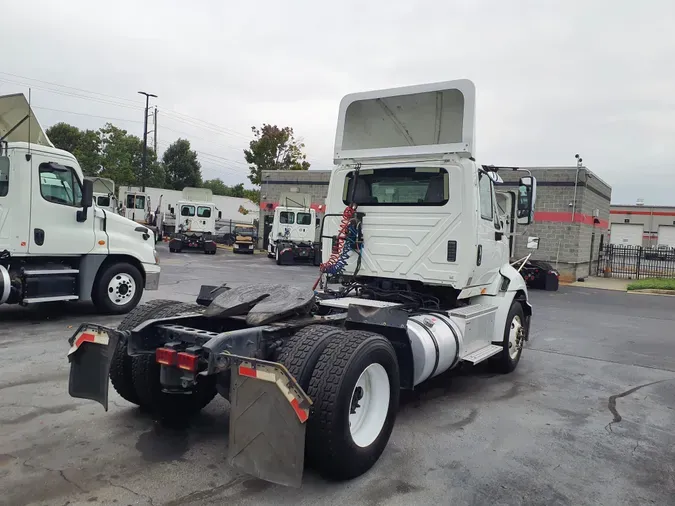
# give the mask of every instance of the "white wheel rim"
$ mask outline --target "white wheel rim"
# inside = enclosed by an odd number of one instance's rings
[[[372,444],[378,437],[384,425],[389,408],[390,390],[389,376],[383,366],[377,363],[372,363],[361,374],[353,391],[350,404],[349,425],[352,438],[356,445],[363,448]]]
[[[131,300],[132,300],[136,292],[136,283],[132,276],[125,273],[115,274],[109,283],[107,291],[110,300],[116,305],[121,306],[126,304]]]
[[[509,354],[511,359],[515,359],[521,351],[522,341],[522,336],[523,328],[520,316],[516,315],[512,318],[509,334]]]

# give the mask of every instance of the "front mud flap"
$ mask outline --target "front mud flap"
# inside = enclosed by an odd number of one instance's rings
[[[100,403],[107,412],[108,404],[109,372],[113,356],[120,337],[118,331],[97,325],[89,324],[83,324],[69,340],[71,348],[67,355],[70,363],[69,388],[69,393],[71,397],[93,400]]]
[[[311,405],[310,399],[282,364],[229,355],[232,377],[230,389],[230,404],[229,461],[234,468],[261,479],[286,486],[300,487],[303,473],[306,423]]]

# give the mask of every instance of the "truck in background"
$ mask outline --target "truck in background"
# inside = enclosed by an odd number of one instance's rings
[[[85,178],[76,159],[71,153],[55,148],[36,119],[24,94],[0,96],[0,304],[31,304],[61,301],[92,301],[101,313],[124,314],[136,307],[145,290],[156,290],[159,284],[160,268],[151,233],[147,228],[94,204],[94,181]]]
[[[321,260],[321,249],[317,234],[319,229],[316,217],[316,211],[310,207],[311,198],[309,194],[289,193],[281,195],[279,205],[275,208],[272,227],[268,239],[268,258],[275,258],[277,265],[289,265],[299,260],[308,261],[318,266]]]
[[[94,202],[98,207],[111,212],[117,212],[119,206],[115,190],[115,184],[113,180],[96,176],[85,176],[85,180],[91,180],[94,186],[93,195]]]
[[[176,231],[171,234],[169,245],[170,252],[180,252],[184,249],[200,249],[206,254],[216,255],[217,246],[213,238],[216,228],[216,217],[218,212],[213,202],[197,202],[192,200],[178,201],[176,208],[171,208],[171,217],[166,220],[173,220],[171,227]],[[162,234],[162,225],[160,225],[160,234]],[[185,195],[190,196],[189,191]]]
[[[255,250],[255,245],[257,241],[257,229],[255,226],[246,224],[237,224],[234,229],[233,236],[234,236],[233,253],[248,253],[253,254]]]

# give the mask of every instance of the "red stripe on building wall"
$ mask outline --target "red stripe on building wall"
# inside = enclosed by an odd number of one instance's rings
[[[594,220],[593,216],[580,213],[575,213],[573,221],[572,218],[572,212],[566,212],[542,211],[537,211],[535,214],[535,222],[575,223],[579,223],[589,225],[594,225]],[[601,228],[608,228],[609,224],[608,220],[599,220],[599,223],[595,224],[597,226]]]
[[[650,211],[643,211],[621,210],[610,210],[610,214],[630,215],[659,216],[675,216],[675,212],[665,211],[656,211],[652,212]]]

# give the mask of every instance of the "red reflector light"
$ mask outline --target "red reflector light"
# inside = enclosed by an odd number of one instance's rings
[[[185,370],[193,372],[197,371],[198,360],[198,356],[189,353],[183,352],[177,353],[177,364],[179,368]]]
[[[177,352],[174,350],[166,348],[157,348],[156,351],[156,362],[160,364],[168,366],[172,366],[176,364],[176,360]]]

